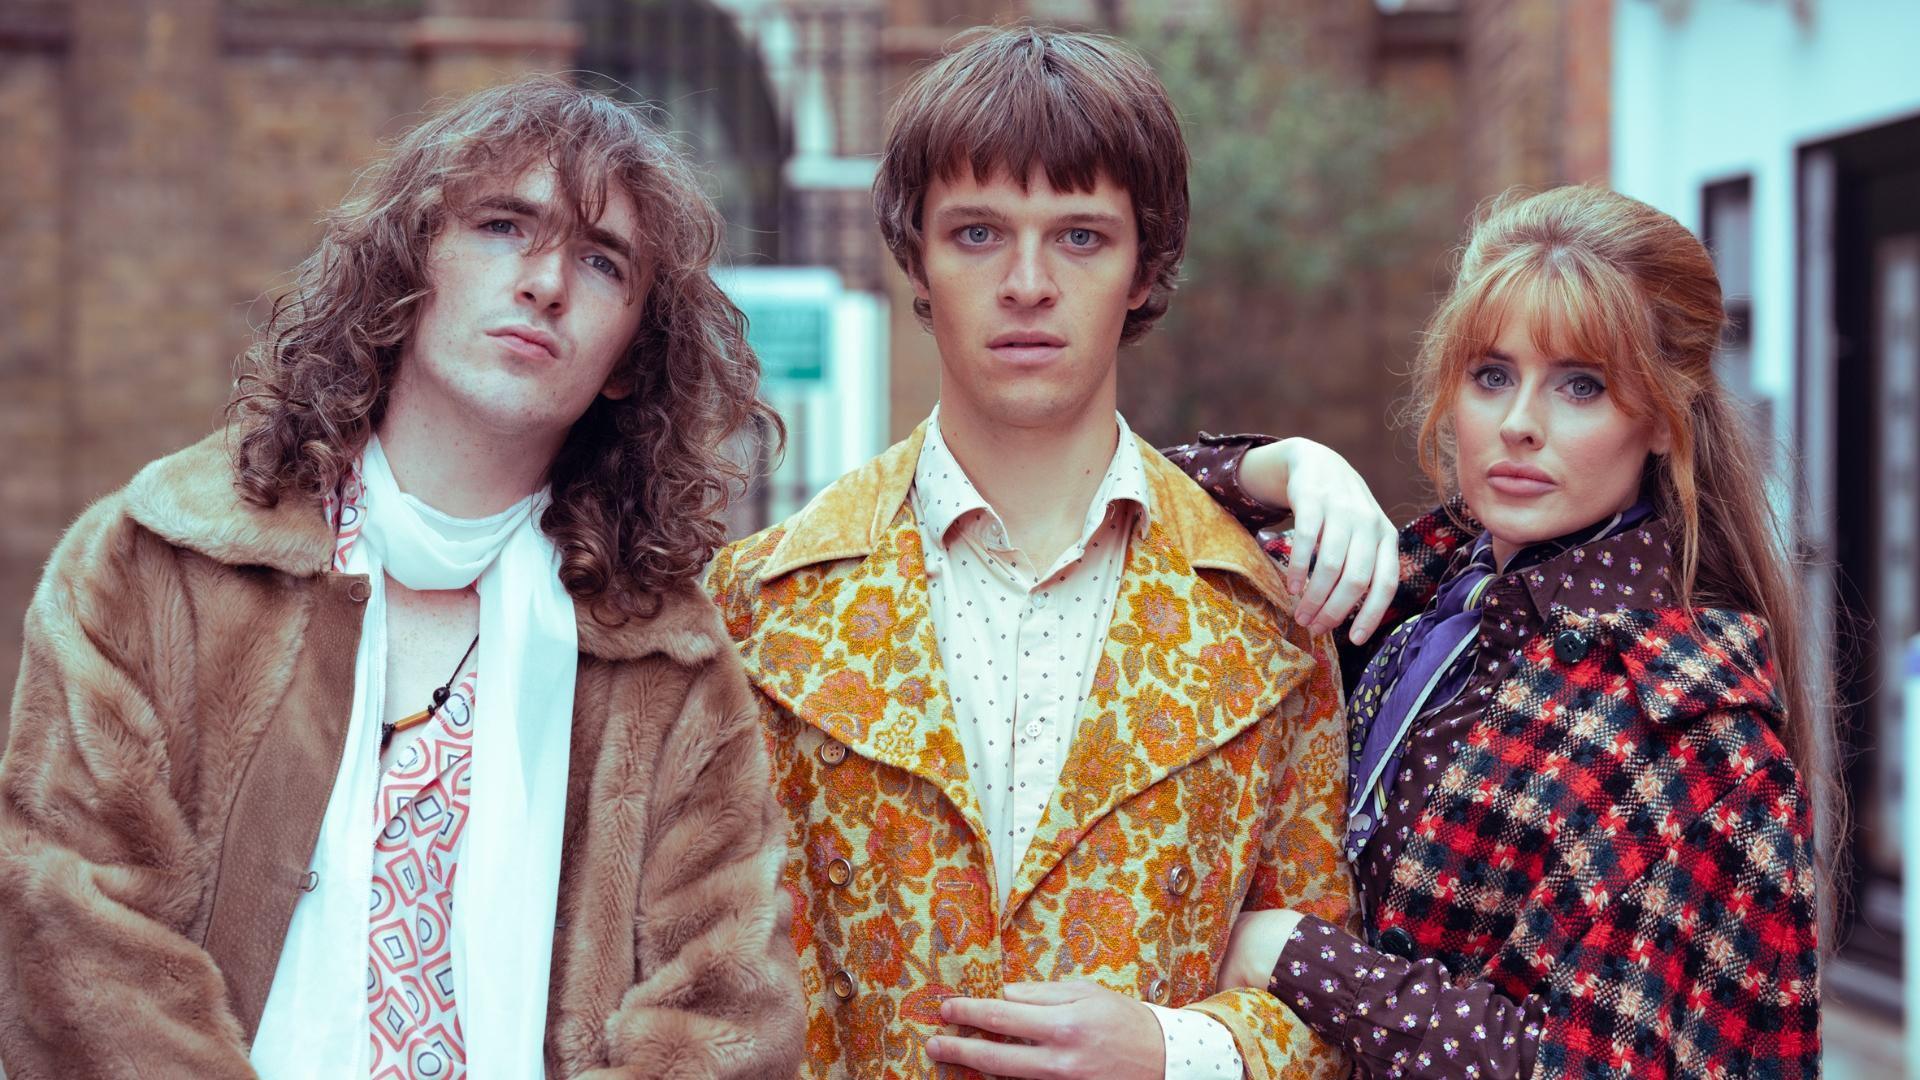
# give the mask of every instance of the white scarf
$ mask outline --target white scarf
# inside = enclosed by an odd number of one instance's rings
[[[378,733],[383,716],[387,662],[385,576],[415,590],[461,589],[478,582],[480,683],[475,704],[470,816],[459,845],[451,945],[457,1006],[472,1080],[543,1076],[543,1050],[566,792],[578,646],[574,604],[558,578],[558,551],[537,525],[551,495],[544,490],[487,519],[454,519],[399,491],[378,440],[371,439],[361,461],[366,511],[361,537],[348,556],[348,572],[367,574],[371,586],[356,663],[353,706],[343,752],[312,862],[318,885],[297,904],[252,1050],[251,1062],[266,1080],[314,1076],[365,1077],[369,1071],[371,1027],[366,991],[375,798],[380,773]]]

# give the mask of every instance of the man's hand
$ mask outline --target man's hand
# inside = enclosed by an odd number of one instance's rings
[[[1287,941],[1302,918],[1300,913],[1284,909],[1265,909],[1242,913],[1236,918],[1218,980],[1219,990],[1243,987],[1266,989]]]
[[[1298,598],[1294,618],[1315,634],[1332,631],[1359,605],[1349,636],[1356,645],[1366,640],[1378,627],[1398,585],[1398,533],[1364,481],[1343,457],[1323,445],[1296,436],[1249,450],[1241,465],[1241,484],[1248,494],[1271,506],[1290,508],[1294,517],[1293,548],[1286,576],[1289,588]]]
[[[936,1061],[971,1068],[992,1076],[1061,1080],[1164,1080],[1164,1037],[1158,1020],[1144,1003],[1086,981],[1009,984],[1001,1000],[960,997],[947,999],[941,1006],[942,1020],[1025,1041],[1025,1045],[995,1042],[986,1039],[943,1035],[928,1039],[927,1054]]]

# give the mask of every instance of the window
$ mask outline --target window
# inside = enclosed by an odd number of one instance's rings
[[[1722,288],[1728,321],[1716,363],[1722,379],[1746,400],[1753,400],[1751,332],[1752,312],[1752,251],[1753,221],[1750,177],[1742,177],[1708,185],[1703,190],[1702,238],[1711,253]]]

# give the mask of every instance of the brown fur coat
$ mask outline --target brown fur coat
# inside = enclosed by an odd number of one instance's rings
[[[57,549],[29,609],[8,753],[0,763],[0,1059],[12,1080],[52,1077],[249,1077],[248,1053],[343,748],[365,579],[331,572],[332,534],[318,507],[293,500],[266,510],[239,501],[219,435],[151,466],[81,517]],[[711,601],[694,584],[665,595],[657,617],[608,628],[584,610],[546,1051],[550,1076],[791,1077],[801,1050],[800,997],[784,899],[774,883],[784,852],[751,696]]]

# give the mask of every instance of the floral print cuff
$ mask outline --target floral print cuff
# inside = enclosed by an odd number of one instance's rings
[[[1433,960],[1409,961],[1379,950],[1319,919],[1306,917],[1283,948],[1268,989],[1321,1036],[1354,1056],[1361,1076],[1505,1078],[1529,1076],[1537,1051],[1544,1009],[1536,999],[1516,1003],[1496,994],[1489,982],[1453,987],[1443,966]]]

